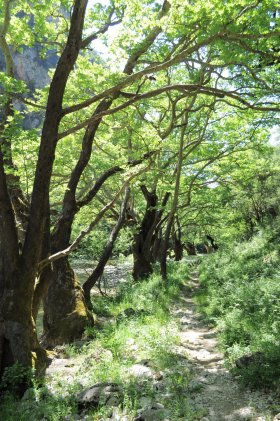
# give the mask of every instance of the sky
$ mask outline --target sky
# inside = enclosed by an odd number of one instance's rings
[[[280,126],[274,126],[270,131],[270,135],[269,144],[273,146],[275,146],[280,145]]]

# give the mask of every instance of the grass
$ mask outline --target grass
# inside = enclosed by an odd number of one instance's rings
[[[123,389],[123,396],[117,411],[126,415],[128,420],[134,420],[145,399],[149,402],[155,402],[165,407],[159,420],[166,417],[166,410],[170,420],[198,420],[205,414],[193,405],[188,398],[187,387],[192,377],[184,358],[176,353],[174,345],[178,344],[178,328],[170,313],[171,304],[179,297],[181,285],[188,277],[188,268],[185,262],[180,264],[170,262],[169,276],[167,284],[162,284],[159,274],[155,273],[148,279],[138,283],[128,282],[122,285],[115,297],[94,297],[94,311],[99,319],[107,318],[108,322],[86,330],[85,336],[92,338],[81,347],[71,344],[63,348],[71,359],[71,363],[78,367],[76,374],[70,378],[59,373],[40,385],[35,385],[21,401],[17,401],[11,396],[5,396],[1,403],[0,412],[0,419],[24,421],[35,420],[55,420],[73,419],[78,410],[75,398],[76,393],[99,382],[115,382],[121,384]],[[97,408],[87,410],[91,420],[100,420],[112,415],[112,408],[101,405]],[[150,378],[133,374],[132,368],[137,363],[142,364],[146,361],[154,377]],[[161,380],[155,381],[156,375]]]
[[[275,390],[280,390],[280,270],[279,244],[273,242],[267,233],[260,233],[250,241],[235,245],[214,255],[206,257],[200,268],[200,277],[202,285],[202,290],[196,299],[202,312],[208,320],[218,326],[221,346],[227,357],[226,361],[229,368],[247,385],[257,388],[271,388]]]

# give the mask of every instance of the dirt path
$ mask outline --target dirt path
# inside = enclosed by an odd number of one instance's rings
[[[192,296],[195,291],[198,287],[197,273],[192,273],[193,278],[191,282],[191,293],[189,288],[186,288],[185,293],[173,310],[173,315],[179,320],[180,328],[181,352],[184,351],[189,360],[195,376],[190,385],[190,389],[192,393],[192,398],[195,404],[205,408],[207,415],[201,420],[206,421],[236,421],[241,420],[264,421],[270,421],[274,419],[268,409],[270,403],[271,405],[270,397],[265,395],[260,392],[255,392],[242,388],[235,380],[224,366],[223,355],[217,349],[217,336],[215,330],[210,328],[205,325],[196,309]]]

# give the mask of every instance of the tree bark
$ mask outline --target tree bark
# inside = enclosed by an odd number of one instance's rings
[[[179,261],[182,260],[183,256],[183,253],[184,247],[183,243],[182,243],[180,238],[176,236],[176,234],[175,233],[174,240],[174,245],[175,261]]]
[[[45,354],[38,342],[34,323],[31,314],[33,294],[32,284],[29,279],[26,279],[26,273],[19,250],[18,237],[14,212],[8,190],[4,168],[3,156],[0,149],[0,379],[6,368],[17,362],[25,366],[39,368],[44,359]],[[20,396],[28,386],[27,379],[23,379],[18,388],[17,392]]]
[[[179,261],[182,260],[183,257],[184,245],[182,242],[182,234],[180,222],[178,216],[178,214],[175,219],[176,224],[174,224],[173,244],[174,251],[175,257],[175,261]]]
[[[184,246],[186,250],[188,255],[191,256],[193,256],[197,254],[196,249],[194,243],[186,242],[188,243]]]
[[[158,197],[155,190],[149,192],[146,187],[142,184],[141,189],[146,201],[146,209],[138,232],[134,235],[134,239],[132,249],[134,261],[133,270],[133,279],[136,281],[146,278],[152,273],[153,269],[152,265],[154,262],[155,249],[153,247],[156,241],[158,232],[158,226],[161,220],[164,209],[169,199],[170,193],[166,193],[161,204],[161,209],[157,209],[158,203]]]
[[[50,87],[37,164],[32,196],[30,211],[23,249],[21,255],[14,212],[8,191],[4,166],[2,145],[0,152],[0,375],[8,367],[16,362],[28,367],[39,366],[45,354],[38,343],[35,326],[32,316],[32,304],[37,267],[41,254],[45,225],[48,214],[48,202],[50,181],[53,163],[58,136],[58,130],[62,115],[62,105],[65,87],[70,73],[77,58],[82,40],[83,24],[87,0],[76,0],[74,4],[69,35],[63,52],[58,62]],[[23,383],[20,393],[28,386]]]
[[[93,319],[91,314],[88,310],[86,306],[82,289],[69,263],[67,258],[62,258],[53,264],[53,274],[52,283],[48,289],[48,293],[44,301],[44,315],[43,322],[44,330],[42,338],[42,342],[45,347],[52,347],[73,341],[81,337],[86,326],[93,324]]]
[[[112,253],[113,247],[125,219],[127,205],[129,197],[129,193],[130,191],[128,187],[125,192],[125,196],[122,204],[120,212],[119,217],[116,224],[113,228],[110,234],[109,238],[101,255],[98,263],[94,270],[90,276],[84,284],[83,287],[86,303],[89,309],[92,309],[92,306],[90,294],[91,290],[98,280],[102,275],[105,267]]]

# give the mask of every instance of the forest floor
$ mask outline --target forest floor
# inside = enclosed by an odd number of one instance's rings
[[[245,388],[237,382],[224,365],[224,356],[218,349],[217,333],[214,328],[208,327],[198,311],[194,302],[193,297],[199,288],[199,284],[196,271],[188,285],[184,287],[182,295],[179,302],[175,304],[172,313],[179,321],[180,327],[179,334],[181,342],[182,352],[185,352],[188,358],[188,362],[192,367],[194,377],[189,386],[189,389],[193,390],[192,396],[195,403],[206,409],[207,413],[203,419],[205,421],[233,421],[242,420],[263,421],[276,419],[280,419],[280,413],[275,419],[270,410],[271,405],[274,401],[274,398],[263,392],[250,390]]]
[[[124,384],[128,372],[136,377],[134,385],[138,401],[134,414],[118,408],[104,412],[104,416],[92,415],[85,411],[75,416],[63,418],[69,420],[102,420],[125,421],[133,420],[144,421],[168,420],[173,421],[181,420],[186,421],[196,420],[207,421],[236,421],[240,420],[263,421],[270,421],[280,419],[280,414],[276,415],[278,411],[275,405],[275,397],[264,392],[251,390],[242,386],[224,366],[224,356],[218,349],[217,333],[215,328],[208,326],[197,309],[194,298],[199,288],[197,273],[193,272],[189,281],[183,286],[177,299],[172,302],[170,314],[171,323],[176,327],[176,341],[170,346],[168,359],[172,353],[172,366],[164,365],[160,367],[160,360],[155,357],[141,358],[141,346],[137,341],[137,337],[133,339],[130,326],[124,341],[125,346],[122,352],[122,358],[132,358],[132,366],[120,369],[120,378]],[[58,377],[68,383],[84,376],[83,367],[89,356],[81,354],[63,358],[54,358],[47,371],[47,378]],[[112,381],[112,376],[109,370],[107,374],[103,372],[101,381]],[[103,318],[103,323],[112,323],[112,319]],[[97,349],[96,354],[91,354],[91,359],[99,358]],[[164,344],[162,350],[159,354],[164,354]],[[178,407],[173,412],[172,405]],[[87,387],[86,380],[83,387]],[[82,385],[84,379],[79,383]]]

